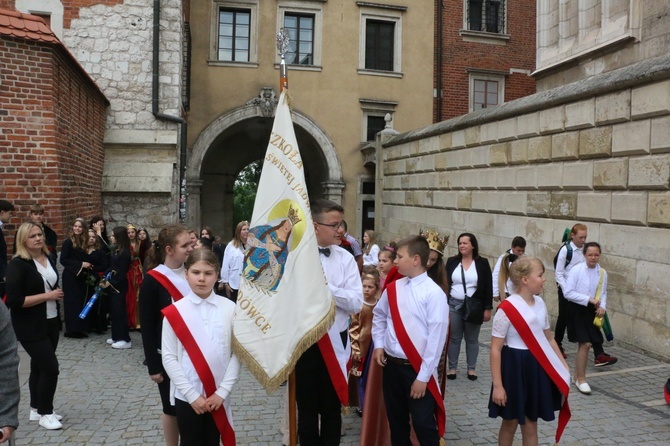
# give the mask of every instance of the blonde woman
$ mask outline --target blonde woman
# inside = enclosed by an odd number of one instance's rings
[[[370,265],[377,266],[378,262],[378,257],[380,249],[376,243],[376,235],[374,231],[365,229],[363,239],[364,244],[363,249],[363,265],[365,266]]]
[[[219,289],[223,289],[227,297],[234,302],[236,302],[244,260],[244,252],[246,245],[249,232],[249,225],[248,221],[242,221],[237,224],[234,237],[225,249],[223,263],[220,274],[220,278]]]
[[[29,383],[30,403],[30,421],[39,421],[39,426],[50,430],[62,428],[61,416],[53,412],[53,403],[58,381],[59,365],[55,352],[58,342],[61,322],[59,316],[58,304],[62,301],[63,291],[58,288],[58,275],[55,265],[51,261],[42,228],[35,223],[27,222],[20,226],[16,234],[16,253],[7,268],[7,280],[6,284],[7,304],[11,311],[11,318],[17,339],[31,358]]]

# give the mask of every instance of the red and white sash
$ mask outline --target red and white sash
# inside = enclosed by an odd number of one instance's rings
[[[191,292],[191,290],[187,282],[164,264],[161,264],[156,267],[147,273],[159,282],[168,292],[171,295],[174,302],[178,301]]]
[[[330,329],[318,342],[318,346],[327,368],[331,381],[342,404],[346,406],[348,403],[348,371],[351,366],[351,351],[349,341],[345,347],[343,346],[342,339],[336,328],[339,324],[334,324]]]
[[[512,295],[501,303],[498,308],[502,309],[530,351],[556,386],[563,397],[563,403],[560,411],[555,439],[557,445],[571,416],[568,401],[568,396],[570,388],[570,372],[565,367],[547,339],[541,324],[534,312],[520,296]]]
[[[418,335],[419,330],[416,324],[418,323],[407,306],[408,296],[404,296],[404,289],[409,279],[403,278],[392,283],[386,288],[389,305],[389,309],[398,341],[412,366],[415,372],[419,373],[422,362],[421,354],[425,349],[428,340]],[[434,371],[427,385],[428,390],[435,400],[436,404],[435,414],[439,436],[442,438],[445,432],[446,418],[446,412],[442,395],[439,388],[437,380],[437,370]]]
[[[218,381],[211,370],[226,370],[230,358],[223,358],[218,343],[212,341],[197,317],[197,312],[179,312],[183,304],[189,304],[188,299],[179,302],[164,308],[162,312],[182,345],[195,369],[204,387],[206,397],[211,396],[218,388]],[[234,446],[236,442],[229,407],[229,402],[227,398],[220,409],[211,413],[221,435],[223,446]]]

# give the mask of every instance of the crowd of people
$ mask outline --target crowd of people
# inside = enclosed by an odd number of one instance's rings
[[[593,345],[596,367],[617,363],[617,359],[603,351],[603,337],[598,323],[607,313],[607,273],[599,264],[601,245],[587,241],[587,226],[574,225],[554,260],[558,293],[558,319],[553,333],[542,294],[546,269],[539,259],[525,255],[526,240],[518,235],[492,267],[481,254],[476,234],[462,233],[456,239],[456,254],[443,260],[449,239],[432,229],[384,245],[372,230],[365,230],[361,243],[349,234],[342,207],[328,200],[317,200],[310,205],[321,263],[336,305],[335,328],[349,356],[349,404],[362,418],[361,445],[439,444],[445,429],[444,393],[446,381],[458,379],[460,346],[465,338],[465,377],[476,382],[481,327],[492,320],[490,418],[502,417],[498,444],[511,445],[519,425],[526,444],[538,444],[537,419],[551,421],[562,407],[571,380],[563,343],[566,327],[569,341],[578,344],[572,382],[581,393],[591,393],[585,374],[589,350]],[[112,330],[107,342],[113,349],[132,349],[130,330],[140,330],[149,378],[156,383],[163,408],[162,425],[167,445],[214,445],[231,435],[232,417],[229,398],[240,372],[240,363],[231,350],[232,324],[241,277],[265,273],[254,266],[254,248],[263,244],[274,246],[279,257],[291,234],[281,232],[283,221],[272,227],[276,239],[245,221],[238,222],[231,241],[225,246],[208,226],[197,232],[180,225],[165,226],[153,241],[146,229],[129,224],[114,227],[109,235],[103,218],[75,219],[58,251],[56,234],[44,223],[44,208],[31,206],[27,221],[19,225],[14,238],[13,258],[9,263],[2,225],[15,215],[13,204],[0,199],[0,290],[11,313],[11,326],[4,305],[0,310],[0,337],[14,348],[0,358],[0,365],[15,365],[15,337],[30,357],[30,418],[46,429],[61,429],[63,416],[53,410],[59,372],[56,350],[63,323],[65,337],[80,339]],[[300,444],[339,445],[342,425],[342,402],[334,387],[322,352],[316,343],[299,357],[295,370]],[[0,444],[19,425],[15,409],[0,419]],[[17,384],[10,378],[0,386],[1,400],[17,405]],[[60,279],[56,260],[63,266]]]

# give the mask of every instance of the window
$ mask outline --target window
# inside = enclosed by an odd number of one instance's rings
[[[505,0],[466,0],[467,10],[467,29],[470,30],[501,34],[505,34]]]
[[[384,116],[380,116],[368,115],[367,118],[367,125],[366,129],[367,137],[366,141],[374,141],[378,132],[382,131],[385,127],[385,123]]]
[[[289,37],[289,48],[286,57],[287,64],[304,65],[314,65],[314,30],[315,20],[314,15],[296,14],[287,12],[284,16],[284,28],[288,31]]]
[[[366,27],[365,52],[365,69],[393,71],[394,65],[393,61],[394,51],[395,24],[392,22],[377,20],[366,20]]]
[[[470,75],[470,111],[475,111],[500,105],[504,102],[504,87],[505,77],[502,75],[495,75],[475,73]]]
[[[276,26],[278,32],[282,27],[289,33],[289,47],[286,56],[286,63],[291,65],[291,69],[303,71],[321,71],[323,8],[322,2],[307,2],[300,0],[278,0]],[[279,69],[280,57],[275,51],[275,68]]]
[[[402,77],[401,54],[402,44],[401,40],[402,32],[402,16],[407,8],[403,6],[379,5],[366,2],[356,2],[360,5],[365,4],[361,8],[359,51],[359,74],[394,77],[398,78]]]
[[[218,41],[218,60],[232,62],[250,62],[250,36],[251,14],[251,10],[233,9],[220,9],[219,14]]]

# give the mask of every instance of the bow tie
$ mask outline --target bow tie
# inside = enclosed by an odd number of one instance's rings
[[[318,248],[320,254],[322,254],[328,257],[330,256],[331,252],[330,248]]]

